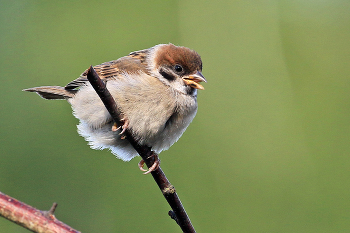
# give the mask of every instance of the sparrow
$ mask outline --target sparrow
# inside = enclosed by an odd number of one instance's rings
[[[204,90],[200,82],[207,82],[202,73],[202,60],[198,53],[188,48],[169,44],[160,44],[148,49],[132,52],[128,55],[93,67],[99,76],[106,84],[107,88],[115,100],[121,114],[121,118],[124,123],[122,127],[116,124],[86,77],[88,69],[82,73],[80,77],[69,83],[65,87],[57,86],[43,86],[26,89],[23,91],[35,92],[45,99],[65,99],[70,103],[75,117],[79,120],[78,133],[85,138],[92,149],[109,149],[116,157],[126,162],[139,155],[123,135],[126,128],[140,145],[147,145],[157,154],[173,145],[182,135],[194,118],[197,111],[197,90]],[[142,171],[142,160],[139,166]]]

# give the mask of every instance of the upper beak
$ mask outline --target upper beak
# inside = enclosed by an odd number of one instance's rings
[[[194,88],[204,90],[204,87],[198,83],[201,82],[207,82],[203,75],[202,75],[200,71],[195,72],[197,73],[187,76],[183,77],[184,82],[188,85]]]

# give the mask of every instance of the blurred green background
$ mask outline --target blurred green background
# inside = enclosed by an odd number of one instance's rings
[[[151,47],[160,43],[172,43],[189,47],[201,54],[204,65],[203,73],[209,82],[205,84],[206,90],[199,93],[199,110],[196,118],[181,139],[169,150],[161,153],[161,166],[177,190],[197,232],[276,232],[292,233],[349,232],[350,224],[350,28],[350,0],[296,1],[223,1],[179,0],[175,1],[56,1],[0,0],[0,98],[0,142],[0,191],[40,209],[49,209],[53,202],[59,202],[56,218],[83,232],[180,232],[180,228],[167,215],[169,207],[150,175],[145,176],[137,169],[138,158],[126,163],[116,159],[109,151],[92,151],[76,131],[77,120],[72,116],[69,104],[64,101],[45,101],[35,94],[22,92],[24,88],[45,85],[64,85],[76,78],[89,66],[116,59],[133,51]],[[29,232],[0,217],[0,232]]]

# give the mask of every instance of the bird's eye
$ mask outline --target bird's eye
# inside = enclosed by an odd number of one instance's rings
[[[177,65],[174,66],[175,71],[179,73],[183,71],[183,67],[182,66],[177,64]]]

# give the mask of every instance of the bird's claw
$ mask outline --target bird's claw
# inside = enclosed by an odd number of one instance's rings
[[[114,123],[111,130],[114,132],[118,131],[120,128],[120,126],[119,128],[116,122],[114,122]]]
[[[129,121],[127,119],[123,118],[122,120],[121,118],[121,122],[123,122],[123,125],[118,127],[117,123],[115,122],[112,127],[112,131],[115,132],[121,129],[123,130],[118,134],[121,135],[124,133],[125,133],[125,132],[129,125]],[[124,139],[127,137],[124,135],[120,137],[122,138],[120,139]]]
[[[153,155],[150,155],[155,157],[155,160],[152,166],[147,170],[146,171],[143,167],[145,163],[143,159],[138,163],[138,166],[141,171],[144,171],[143,175],[144,174],[148,174],[157,169],[158,169],[159,165],[160,165],[160,161],[157,154],[153,153],[151,154]]]
[[[129,125],[129,121],[128,120],[123,118],[123,119],[120,120],[123,122],[123,126],[121,127],[122,129],[122,131],[118,134],[121,135],[125,132]]]
[[[147,171],[147,170],[143,168],[144,164],[145,163],[143,159],[141,159],[141,160],[138,164],[139,169],[142,171]]]

